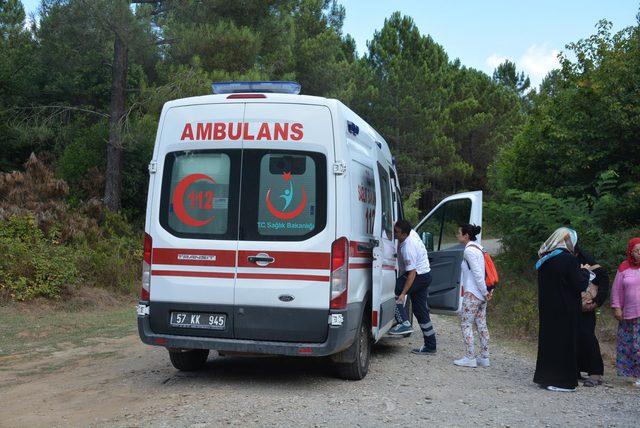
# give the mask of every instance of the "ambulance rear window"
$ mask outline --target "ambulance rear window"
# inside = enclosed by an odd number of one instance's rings
[[[228,239],[235,239],[237,224],[235,212],[237,203],[237,179],[233,179],[237,174],[237,165],[239,161],[239,151],[185,151],[169,153],[166,158],[163,179],[163,192],[161,198],[160,224],[175,236],[189,238]]]
[[[326,223],[326,157],[320,153],[273,150],[245,150],[243,172],[245,185],[245,189],[242,193],[242,225],[241,240],[304,240],[323,230]],[[247,207],[257,207],[257,211],[247,209]]]

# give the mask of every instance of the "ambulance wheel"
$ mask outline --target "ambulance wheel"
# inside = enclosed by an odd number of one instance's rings
[[[197,371],[204,367],[210,351],[206,349],[194,349],[192,350],[169,350],[169,355],[172,365],[177,369],[183,371]]]
[[[370,362],[371,350],[371,330],[369,324],[363,320],[360,325],[358,334],[353,343],[348,349],[342,352],[355,354],[355,360],[347,363],[337,363],[336,366],[339,377],[346,380],[360,380],[364,378],[368,372]]]

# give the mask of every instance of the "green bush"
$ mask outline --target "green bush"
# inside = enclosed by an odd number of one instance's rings
[[[82,274],[84,284],[128,292],[136,292],[139,287],[139,280],[143,251],[141,243],[142,239],[124,217],[107,212],[102,227],[104,237],[91,243],[85,242],[78,246],[77,257],[78,266],[84,266]]]
[[[488,215],[492,218],[502,237],[502,242],[505,253],[503,259],[510,269],[526,271],[533,268],[539,247],[555,229],[564,225],[568,225],[577,231],[579,245],[594,256],[596,260],[613,274],[621,261],[625,258],[626,246],[629,238],[640,234],[637,210],[640,210],[638,191],[630,185],[629,191],[621,195],[615,195],[607,191],[600,191],[597,196],[581,198],[559,197],[546,193],[509,190],[499,199],[487,204]]]
[[[518,272],[508,269],[500,268],[504,266],[502,256],[497,256],[496,263],[500,271],[500,283],[494,293],[494,297],[488,306],[489,318],[492,327],[511,336],[532,338],[536,336],[538,331],[537,281],[534,272]]]
[[[98,235],[90,234],[68,242],[63,242],[58,238],[59,228],[54,226],[45,233],[39,228],[34,215],[13,216],[6,220],[0,220],[0,251],[4,256],[0,262],[0,290],[4,296],[13,300],[24,301],[38,297],[51,298],[59,298],[74,287],[94,286],[129,293],[137,292],[142,256],[141,239],[126,220],[119,215],[107,213],[101,226],[102,234]]]
[[[28,300],[37,297],[55,298],[59,297],[64,287],[77,282],[78,270],[72,259],[68,257],[68,253],[65,247],[60,245],[55,237],[55,233],[51,236],[46,236],[38,227],[34,216],[12,216],[8,220],[0,221],[0,252],[4,256],[0,262],[0,289],[7,293],[15,300]]]
[[[412,192],[411,192],[403,202],[404,216],[406,220],[407,220],[414,226],[421,220],[420,215],[420,211],[417,205],[422,193],[424,190],[424,186],[419,186]]]

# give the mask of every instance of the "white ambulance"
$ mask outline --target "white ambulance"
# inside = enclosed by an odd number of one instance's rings
[[[368,371],[371,348],[394,324],[394,290],[397,268],[393,223],[402,216],[401,195],[395,167],[387,142],[370,126],[338,100],[299,95],[300,86],[292,82],[231,82],[214,84],[214,94],[166,102],[161,113],[150,172],[145,231],[142,291],[137,311],[140,337],[144,343],[167,348],[173,365],[180,370],[197,370],[204,365],[211,349],[223,353],[252,353],[312,357],[331,356],[341,378],[362,379]],[[455,242],[455,230],[459,222],[481,223],[481,192],[473,192],[445,199],[416,229],[433,250],[430,254],[433,277],[429,300],[432,309],[455,312],[460,308],[460,269],[462,250]]]

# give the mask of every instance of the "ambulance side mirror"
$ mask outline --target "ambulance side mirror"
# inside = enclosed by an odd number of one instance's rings
[[[429,251],[433,251],[433,235],[429,232],[422,232],[421,237],[422,240],[428,252]]]

